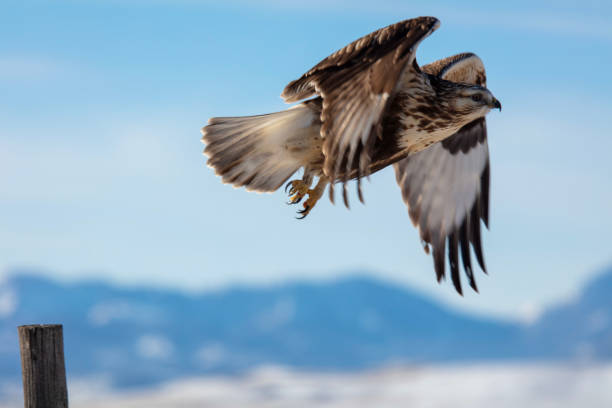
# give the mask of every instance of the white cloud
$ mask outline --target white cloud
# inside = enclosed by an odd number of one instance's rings
[[[171,357],[174,352],[174,347],[172,342],[167,338],[161,335],[155,334],[147,334],[142,336],[137,340],[136,347],[137,353],[142,357],[149,359],[162,360]]]

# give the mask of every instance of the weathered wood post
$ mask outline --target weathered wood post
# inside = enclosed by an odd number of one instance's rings
[[[63,345],[63,334],[62,325],[30,325],[18,327],[21,357],[24,398],[24,408],[68,408],[68,402]]]

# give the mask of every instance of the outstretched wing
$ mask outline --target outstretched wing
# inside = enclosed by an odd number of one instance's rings
[[[357,40],[326,58],[297,80],[287,85],[281,96],[288,102],[293,102],[318,94],[323,100],[321,118],[322,122],[321,133],[324,139],[323,148],[325,159],[323,169],[332,182],[341,181],[346,182],[351,168],[358,168],[357,179],[368,174],[368,167],[371,161],[373,145],[377,137],[380,137],[381,120],[389,102],[393,98],[401,78],[407,75],[418,75],[418,68],[413,68],[416,49],[419,43],[439,26],[439,21],[432,17],[422,17],[400,22],[381,29]],[[330,192],[333,200],[333,191],[330,186]]]
[[[488,227],[490,169],[485,118],[481,118],[466,125],[450,137],[394,164],[397,181],[401,189],[403,199],[408,208],[410,218],[417,227],[427,252],[432,246],[435,271],[439,282],[445,275],[445,258],[447,246],[452,281],[457,291],[461,294],[462,290],[459,273],[460,268],[458,258],[460,249],[463,267],[471,287],[477,291],[471,262],[470,245],[474,250],[479,266],[486,272],[481,242],[480,225],[481,219]],[[422,71],[448,80],[485,86],[486,76],[482,61],[475,54],[459,54],[422,67]]]

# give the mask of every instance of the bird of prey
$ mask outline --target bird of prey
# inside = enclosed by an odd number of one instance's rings
[[[303,101],[285,111],[257,116],[211,118],[202,131],[208,163],[225,182],[251,191],[270,192],[277,190],[299,169],[303,169],[303,177],[286,183],[291,203],[296,204],[307,197],[300,212],[302,218],[309,214],[328,185],[332,204],[334,200],[334,184],[341,185],[344,203],[348,207],[347,181],[356,180],[358,199],[363,202],[360,179],[393,164],[398,183],[411,220],[418,229],[425,251],[432,252],[438,283],[445,277],[445,258],[447,253],[453,285],[461,295],[459,255],[470,286],[477,291],[470,254],[471,247],[482,270],[486,272],[482,251],[480,228],[481,219],[488,226],[489,192],[489,158],[485,117],[492,108],[501,109],[501,104],[486,87],[484,63],[473,53],[462,53],[422,66],[416,62],[415,53],[420,42],[440,26],[435,17],[420,17],[403,21],[378,30],[353,42],[324,59],[299,78],[286,86],[281,96],[287,103]]]

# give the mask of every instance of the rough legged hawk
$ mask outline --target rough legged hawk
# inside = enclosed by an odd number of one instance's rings
[[[459,252],[470,286],[477,291],[469,250],[471,246],[482,270],[486,272],[480,235],[480,222],[488,223],[489,193],[489,161],[485,117],[492,108],[501,109],[501,104],[486,87],[485,69],[479,57],[470,53],[459,54],[424,66],[417,65],[415,54],[418,44],[440,25],[434,17],[421,17],[394,24],[364,36],[324,59],[300,78],[288,84],[281,95],[288,102],[302,102],[282,112],[248,117],[212,117],[202,131],[208,163],[225,182],[251,191],[270,192],[277,190],[301,167],[304,171],[303,178],[287,182],[291,203],[296,204],[307,196],[300,214],[304,217],[311,211],[328,184],[332,203],[334,199],[334,184],[341,184],[344,203],[348,208],[347,181],[356,180],[358,197],[363,202],[360,179],[392,164],[410,217],[418,229],[426,251],[432,250],[437,281],[445,277],[445,255],[448,255],[451,279],[457,291],[462,293],[459,271]]]

